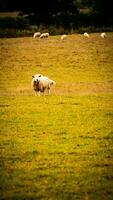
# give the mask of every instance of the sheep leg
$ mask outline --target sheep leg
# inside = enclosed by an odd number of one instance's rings
[[[38,94],[36,90],[35,92],[35,96],[39,95]]]
[[[39,90],[38,92],[38,96],[41,96],[41,92]]]
[[[46,89],[48,90],[48,95],[50,95],[50,88]]]

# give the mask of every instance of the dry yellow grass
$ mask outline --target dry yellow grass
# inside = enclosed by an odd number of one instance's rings
[[[112,189],[113,183],[113,112],[113,33],[108,33],[108,37],[104,40],[100,38],[98,33],[92,35],[89,39],[84,38],[83,35],[69,35],[65,41],[61,41],[59,36],[51,36],[47,39],[41,40],[32,38],[0,39],[0,74],[0,121],[1,119],[0,127],[1,131],[0,138],[0,198],[6,200],[34,200],[38,199],[43,200],[71,200],[75,199],[108,200],[113,200],[113,193]],[[31,87],[31,76],[36,73],[41,73],[48,76],[57,83],[50,96],[39,97],[35,95]]]

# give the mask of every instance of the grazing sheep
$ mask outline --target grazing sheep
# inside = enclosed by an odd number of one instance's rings
[[[41,34],[40,32],[36,32],[35,34],[34,32],[33,38],[39,37]]]
[[[42,33],[39,38],[41,39],[42,38],[48,38],[49,37],[49,33]]]
[[[101,38],[105,38],[107,36],[105,32],[101,33],[100,36]]]
[[[65,34],[61,36],[61,40],[65,40],[67,38],[67,34],[66,36]]]
[[[90,37],[88,33],[86,32],[85,31],[84,35],[87,39],[88,38]]]
[[[54,85],[55,83],[56,82],[52,80],[47,77],[40,74],[37,74],[31,77],[34,78],[32,80],[32,84],[33,88],[36,93],[38,92],[38,93],[40,97],[41,92],[44,96],[44,92],[47,91],[49,95],[50,93],[50,89],[51,85]]]

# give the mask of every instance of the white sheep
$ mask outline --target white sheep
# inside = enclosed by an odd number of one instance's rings
[[[47,91],[49,95],[50,93],[50,89],[51,85],[57,84],[56,83],[56,82],[52,80],[47,77],[40,74],[37,74],[31,77],[34,78],[32,80],[32,84],[33,88],[36,93],[38,92],[39,96],[41,95],[39,94],[43,94],[44,96],[44,92]]]
[[[67,37],[67,35],[63,34],[65,35],[61,35],[61,40],[65,40]]]
[[[105,38],[107,36],[105,32],[101,33],[100,36],[101,38]]]
[[[40,32],[36,32],[35,34],[34,32],[33,38],[39,37],[41,34]]]
[[[86,32],[85,31],[84,35],[87,39],[88,38],[90,37],[88,33]]]
[[[39,38],[41,39],[42,38],[48,38],[49,37],[49,33],[42,33]]]

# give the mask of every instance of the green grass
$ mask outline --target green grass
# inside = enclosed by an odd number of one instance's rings
[[[108,33],[108,37],[104,40],[100,39],[98,34],[91,34],[90,39],[86,39],[81,35],[69,35],[66,41],[61,42],[59,36],[55,36],[42,40],[30,38],[4,39],[0,39],[1,57],[0,69],[1,75],[0,94],[0,107],[1,111],[0,116],[1,121],[0,126],[1,133],[0,136],[0,193],[1,199],[13,200],[34,200],[38,199],[45,200],[66,200],[70,199],[89,200],[109,200],[113,199],[113,193],[112,189],[113,185],[113,33]],[[50,96],[43,96],[39,97],[34,94],[31,87],[31,76],[36,73],[41,73],[47,75],[57,83]]]

